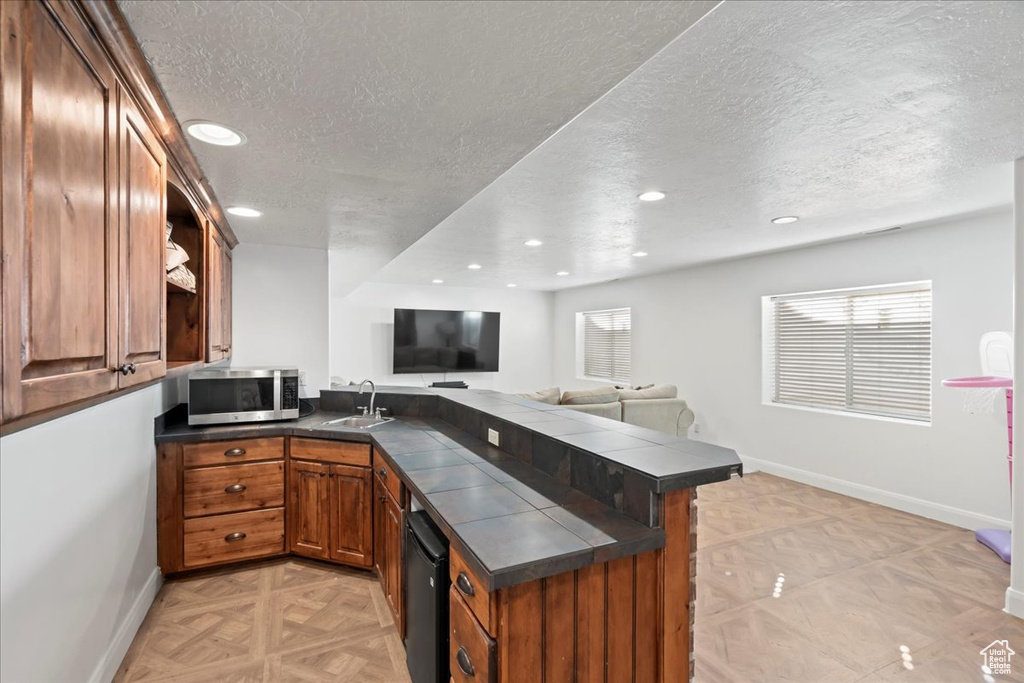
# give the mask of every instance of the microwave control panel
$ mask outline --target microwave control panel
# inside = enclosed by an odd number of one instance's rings
[[[296,377],[281,377],[282,387],[281,408],[284,410],[299,409],[299,379]]]

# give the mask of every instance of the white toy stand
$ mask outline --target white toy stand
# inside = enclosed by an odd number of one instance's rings
[[[959,388],[978,389],[1005,389],[1007,420],[1009,480],[1012,491],[1013,471],[1012,425],[1013,395],[1012,381],[1013,369],[1013,346],[1011,334],[1003,332],[990,332],[982,336],[980,344],[980,353],[983,376],[953,378],[942,381],[943,386]],[[1009,531],[998,529],[981,529],[976,532],[976,539],[994,551],[1006,564],[1011,562],[1011,536]]]

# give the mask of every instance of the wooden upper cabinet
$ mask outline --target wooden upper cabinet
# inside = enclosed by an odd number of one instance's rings
[[[221,296],[222,308],[221,312],[222,334],[222,346],[224,357],[232,356],[233,292],[233,258],[232,251],[225,243],[222,253],[222,276],[221,285],[222,289]]]
[[[2,201],[3,421],[112,391],[117,387],[119,361],[116,335],[118,280],[116,85],[113,73],[86,29],[69,6],[17,1],[0,3],[3,42],[0,51],[2,75]]]
[[[123,89],[119,98],[119,167],[120,287],[119,349],[121,362],[129,369],[128,374],[119,373],[119,386],[124,387],[164,376],[166,369],[166,270],[165,239],[166,209],[166,159],[163,149]]]
[[[209,230],[207,259],[208,269],[208,304],[207,361],[212,362],[229,357],[231,352],[231,287],[232,265],[230,250],[220,233],[211,223]]]

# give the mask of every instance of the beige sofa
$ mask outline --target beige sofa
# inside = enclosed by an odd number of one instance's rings
[[[554,387],[530,394],[522,394],[524,397],[607,418],[679,436],[685,436],[694,421],[694,413],[688,407],[686,401],[677,397],[677,388],[673,385],[654,385],[645,389],[617,389],[611,386],[585,390],[560,392],[558,388]]]

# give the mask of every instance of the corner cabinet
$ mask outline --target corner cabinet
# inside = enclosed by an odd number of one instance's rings
[[[294,554],[326,560],[368,569],[373,565],[371,486],[371,446],[367,444],[292,437],[290,443],[288,514],[289,549]]]
[[[371,445],[296,437],[270,437],[189,444],[165,443],[158,446],[157,485],[158,562],[163,573],[169,574],[241,560],[292,554],[368,569],[374,565]]]

